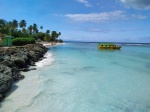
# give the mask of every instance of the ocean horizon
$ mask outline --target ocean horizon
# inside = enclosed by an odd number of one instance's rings
[[[97,48],[97,43],[93,42],[67,42],[61,45],[49,47],[49,51],[45,55],[46,59],[36,63],[37,70],[24,73],[25,79],[14,84],[10,93],[1,104],[0,107],[1,107],[0,112],[150,112],[150,71],[150,43],[115,43],[123,46],[120,50],[101,50]]]

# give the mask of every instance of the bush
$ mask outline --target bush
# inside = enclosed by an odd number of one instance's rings
[[[16,38],[12,40],[12,44],[16,46],[20,46],[28,44],[34,44],[35,43],[35,39],[33,38],[27,38],[20,37]]]

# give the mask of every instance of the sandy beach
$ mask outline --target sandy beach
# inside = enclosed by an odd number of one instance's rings
[[[26,77],[22,80],[17,82],[14,82],[10,91],[6,96],[7,96],[2,102],[0,106],[1,107],[3,107],[3,110],[9,112],[21,111],[30,111],[30,108],[27,108],[25,107],[27,107],[33,103],[33,99],[40,94],[41,90],[40,86],[43,81],[43,79],[41,75],[40,76],[40,72],[42,68],[42,67],[50,65],[54,60],[51,53],[47,52],[44,56],[46,58],[42,60],[35,63],[36,66],[32,66],[29,68],[36,68],[36,70],[34,70],[27,72],[22,72],[20,73]],[[25,108],[27,109],[25,110],[23,109]],[[48,45],[47,43],[46,45]],[[15,106],[16,105],[18,106]]]
[[[55,46],[63,44],[61,43],[51,42],[47,42],[43,41],[38,43],[42,44],[47,47],[51,46]]]

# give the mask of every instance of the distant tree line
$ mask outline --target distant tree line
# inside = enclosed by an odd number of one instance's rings
[[[42,32],[43,28],[43,26],[42,26],[38,27],[41,29],[38,29],[37,23],[36,25],[35,23],[32,25],[27,26],[27,22],[24,20],[22,20],[19,22],[15,19],[11,21],[7,21],[3,19],[0,19],[0,31],[3,35],[4,34],[15,37],[16,38],[20,37],[27,38],[33,38],[38,41],[42,40],[40,41],[56,42],[64,42],[60,39],[57,38],[61,35],[61,32],[58,32],[54,31],[46,30],[46,32]]]

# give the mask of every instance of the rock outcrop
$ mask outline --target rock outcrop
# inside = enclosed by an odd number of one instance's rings
[[[20,71],[28,71],[32,69],[29,69],[29,66],[34,66],[36,62],[43,59],[43,55],[47,52],[48,49],[41,44],[28,44],[28,45],[16,47],[4,48],[0,48],[0,101],[2,101],[5,96],[6,92],[8,92],[11,87],[12,83],[15,81],[20,80],[24,78],[24,76],[20,74]],[[33,70],[35,70],[34,68]]]

